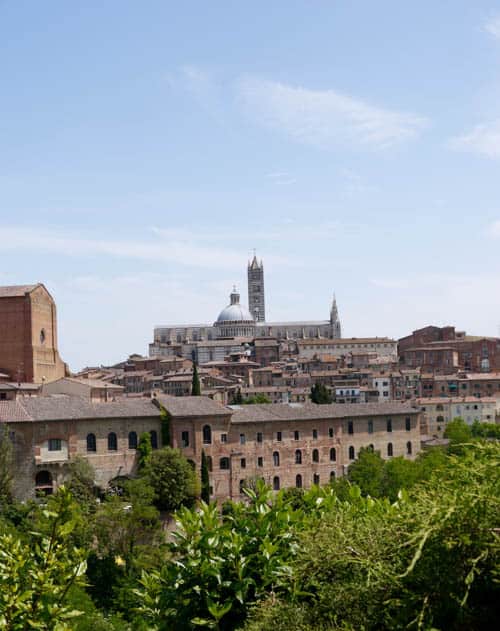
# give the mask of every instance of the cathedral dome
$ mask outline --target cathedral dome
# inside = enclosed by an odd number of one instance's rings
[[[248,310],[239,303],[240,296],[234,288],[230,296],[230,304],[221,311],[217,319],[217,323],[230,322],[253,322],[254,319]]]

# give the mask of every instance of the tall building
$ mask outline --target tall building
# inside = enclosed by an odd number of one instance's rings
[[[330,321],[332,329],[332,338],[336,339],[340,339],[342,337],[341,332],[341,325],[338,313],[338,311],[335,294],[334,296],[330,313]]]
[[[59,356],[57,345],[57,327],[56,306],[52,297],[42,283],[33,285],[0,287],[0,372],[8,374],[13,381],[32,382],[52,381],[65,376],[66,366]]]
[[[262,261],[259,264],[255,254],[253,260],[248,263],[247,273],[248,285],[248,307],[256,322],[265,322],[265,301],[264,278],[264,269]]]

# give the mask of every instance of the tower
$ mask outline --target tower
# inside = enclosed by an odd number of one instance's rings
[[[338,315],[338,311],[335,294],[334,294],[331,308],[330,313],[331,337],[335,339],[341,338],[341,325],[340,320]]]
[[[262,261],[258,262],[255,253],[253,259],[251,262],[249,262],[247,270],[248,286],[248,307],[253,317],[256,322],[265,322],[265,305],[264,282],[264,269]]]

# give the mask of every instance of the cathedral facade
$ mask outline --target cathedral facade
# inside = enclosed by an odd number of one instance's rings
[[[261,260],[260,264],[255,256],[247,267],[249,309],[240,304],[240,295],[234,287],[231,293],[229,304],[221,311],[213,324],[168,325],[154,327],[154,342],[149,347],[150,357],[161,357],[175,354],[191,356],[193,345],[218,341],[238,340],[239,344],[261,337],[273,337],[279,340],[294,339],[324,338],[335,339],[341,338],[341,327],[335,295],[332,302],[329,320],[316,321],[266,322],[265,316],[264,268]],[[190,352],[186,355],[187,346]]]

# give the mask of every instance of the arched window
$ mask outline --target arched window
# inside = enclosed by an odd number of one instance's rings
[[[228,457],[224,457],[220,459],[219,466],[221,470],[229,470],[230,466],[230,462]]]
[[[279,466],[280,464],[280,459],[279,452],[275,452],[277,451],[273,452],[273,465],[275,466]]]
[[[213,463],[211,455],[206,457],[207,467],[209,472],[212,472],[213,468]]]
[[[211,427],[208,425],[204,425],[203,428],[202,432],[203,436],[203,443],[206,444],[211,444],[212,442]]]
[[[319,485],[320,483],[320,478],[319,474],[314,474],[313,479],[313,484],[315,485]]]
[[[296,488],[302,488],[302,476],[299,474],[296,475],[296,480],[295,482]]]
[[[278,491],[280,488],[280,478],[277,476],[276,475],[273,479],[273,490]]]
[[[390,458],[391,457],[393,456],[393,445],[392,443],[388,443],[387,448],[387,454]]]
[[[386,424],[387,428],[387,432],[392,432],[392,421],[391,419],[387,419],[387,423]]]
[[[408,441],[406,445],[407,450],[407,454],[410,455],[412,454],[412,445],[411,441]]]
[[[46,470],[42,470],[37,473],[35,479],[35,489],[38,493],[42,493],[46,495],[52,494],[53,490],[53,485],[52,474]]]
[[[319,461],[319,453],[318,449],[314,449],[312,453],[312,461],[316,463],[320,462]]]
[[[151,445],[153,449],[157,449],[158,447],[158,436],[156,431],[154,430],[150,430]]]
[[[368,423],[368,433],[372,434],[373,432],[373,420],[369,420]]]
[[[137,449],[137,443],[138,445],[137,437],[137,433],[134,431],[130,431],[128,437],[128,448],[131,449]]]
[[[330,482],[331,482],[335,481],[336,477],[336,473],[333,469],[330,473]]]
[[[349,449],[349,458],[350,460],[354,460],[355,458],[355,450],[354,446],[350,446]]]
[[[117,449],[117,437],[116,433],[112,432],[108,434],[108,450],[112,451],[116,451]]]
[[[296,450],[295,453],[295,464],[302,464],[302,454],[301,450]]]
[[[87,448],[87,452],[96,452],[96,438],[95,434],[91,433],[89,435],[88,433],[86,440]]]
[[[336,460],[336,450],[335,448],[331,448],[330,451],[330,461],[335,462]]]

